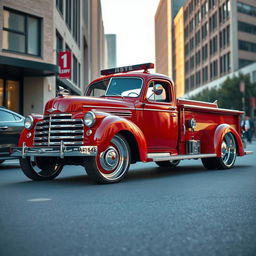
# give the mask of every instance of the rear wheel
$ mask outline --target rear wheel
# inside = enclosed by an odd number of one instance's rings
[[[87,173],[95,182],[103,184],[119,182],[125,177],[129,168],[131,159],[130,149],[128,144],[125,138],[117,133],[112,139],[109,145],[106,150],[102,152],[98,152],[95,157],[86,157],[84,163],[85,168]]]
[[[160,167],[170,167],[168,168],[176,167],[180,162],[180,160],[174,160],[172,161],[160,161],[154,162]]]
[[[232,168],[235,162],[236,158],[236,142],[233,134],[231,133],[227,133],[224,137],[222,142],[221,145],[221,157],[209,158],[203,158],[202,161],[203,164],[206,169],[227,169]]]
[[[21,158],[20,161],[20,165],[23,172],[27,177],[33,180],[38,181],[47,180],[51,180],[58,176],[62,170],[63,166],[58,158],[54,158],[32,157],[26,157],[25,159]]]

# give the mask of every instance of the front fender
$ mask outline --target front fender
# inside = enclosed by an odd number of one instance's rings
[[[105,117],[97,128],[96,132],[94,136],[94,140],[96,143],[98,147],[99,151],[103,151],[109,146],[110,142],[114,135],[122,131],[127,131],[131,133],[134,137],[138,144],[139,152],[141,161],[146,161],[147,157],[147,145],[146,140],[143,133],[142,132],[139,127],[132,122],[126,119],[115,116],[110,116]]]
[[[26,146],[32,147],[33,145],[33,140],[34,136],[35,128],[37,122],[43,120],[43,115],[39,114],[31,114],[32,118],[33,116],[34,123],[33,127],[29,130],[28,130],[24,128],[21,133],[18,144],[18,147],[22,147],[24,141],[26,144]]]
[[[220,156],[221,158],[221,144],[226,133],[230,132],[234,135],[237,145],[238,155],[241,156],[245,155],[245,154],[242,141],[240,136],[236,130],[229,125],[227,124],[221,124],[216,128],[214,136],[214,144],[215,152],[219,158]]]

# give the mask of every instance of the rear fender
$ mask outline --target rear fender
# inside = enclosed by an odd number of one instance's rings
[[[226,133],[231,132],[234,136],[236,141],[237,147],[237,152],[239,156],[241,156],[245,155],[245,154],[242,141],[240,136],[236,130],[229,125],[227,124],[221,124],[216,128],[214,136],[214,146],[215,152],[219,158],[220,156],[221,158],[221,144]]]
[[[147,157],[147,147],[146,140],[143,133],[142,132],[138,126],[137,126],[132,122],[126,119],[115,116],[110,115],[105,117],[97,128],[96,132],[94,136],[94,141],[95,141],[99,151],[103,151],[108,147],[113,136],[120,132],[127,131],[125,132],[130,132],[134,137],[137,142],[139,151],[139,156],[141,161],[146,161]]]

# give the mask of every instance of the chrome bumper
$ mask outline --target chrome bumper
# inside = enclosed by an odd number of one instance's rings
[[[14,157],[20,157],[24,158],[28,156],[52,157],[59,157],[61,158],[73,156],[95,156],[97,153],[97,146],[66,146],[65,147],[63,143],[61,143],[60,147],[27,147],[25,143],[23,143],[23,146],[14,148],[12,150],[11,156]]]

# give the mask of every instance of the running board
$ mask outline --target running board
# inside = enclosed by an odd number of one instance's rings
[[[171,155],[168,153],[150,153],[148,154],[147,155],[148,161],[167,161],[180,160],[191,159],[206,158],[210,158],[218,156],[215,154],[204,154],[186,155]]]

